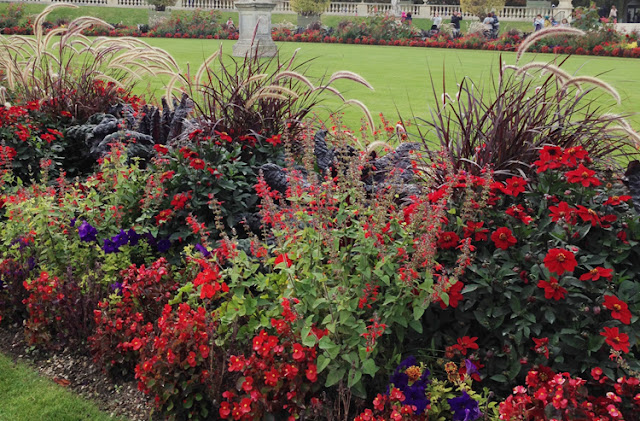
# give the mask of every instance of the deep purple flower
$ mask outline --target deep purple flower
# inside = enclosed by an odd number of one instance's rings
[[[156,247],[159,253],[164,253],[168,251],[171,246],[171,241],[166,238],[157,241],[157,243]]]
[[[122,282],[117,281],[116,283],[110,284],[110,289],[116,293],[116,295],[122,295]]]
[[[471,360],[467,359],[465,359],[466,372],[467,376],[472,376],[470,375],[476,374],[480,375],[479,371],[478,371],[476,366]]]
[[[113,237],[111,239],[118,249],[118,251],[121,246],[127,245],[129,242],[129,238],[127,233],[122,229],[121,229],[119,233]]]
[[[70,227],[75,227],[75,226],[77,219],[78,218],[72,218],[70,221]]]
[[[206,247],[199,243],[197,245],[196,243],[195,249],[200,252],[201,252],[204,257],[208,257],[211,253]]]
[[[140,237],[140,235],[136,233],[136,231],[132,228],[128,230],[127,235],[128,235],[129,241],[130,246],[135,246],[138,244]]]
[[[78,229],[79,236],[81,240],[85,242],[89,242],[96,241],[97,230],[87,222],[84,220]]]
[[[415,406],[415,414],[423,414],[425,410],[430,401],[425,394],[425,385],[415,384],[411,386],[407,386],[403,391],[406,400],[402,403],[405,405]]]
[[[103,250],[106,254],[115,253],[119,251],[119,247],[110,239],[105,239],[103,245]]]
[[[447,400],[454,413],[453,416],[453,421],[472,421],[476,420],[482,416],[482,412],[480,411],[478,402],[470,397],[464,390],[461,396],[456,398],[448,399]]]

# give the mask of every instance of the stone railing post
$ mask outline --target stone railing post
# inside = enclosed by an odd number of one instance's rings
[[[118,5],[118,0],[107,0],[107,6],[110,7],[117,7]]]
[[[362,1],[362,2],[357,4],[356,7],[356,15],[361,17],[364,16],[364,17],[368,16],[368,5]]]

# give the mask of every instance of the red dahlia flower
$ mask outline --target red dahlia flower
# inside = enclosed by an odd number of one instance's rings
[[[628,304],[614,296],[610,295],[606,295],[604,301],[604,307],[612,311],[611,315],[613,318],[618,320],[625,324],[630,324],[630,322],[632,315],[628,308]]]
[[[618,327],[609,328],[604,326],[604,331],[599,333],[606,338],[605,340],[607,344],[611,346],[615,351],[621,351],[628,354],[630,345],[628,335],[624,333],[620,333]]]
[[[543,261],[546,268],[551,272],[561,275],[565,272],[572,272],[577,265],[577,262],[574,255],[571,251],[559,248],[555,248],[549,250]]]
[[[571,183],[581,184],[585,187],[593,186],[597,186],[601,184],[601,181],[594,177],[595,171],[589,169],[582,164],[580,164],[577,169],[570,171],[565,173],[568,182]]]
[[[596,267],[590,271],[580,276],[580,280],[589,280],[596,281],[601,278],[605,278],[610,279],[612,278],[613,269],[609,269],[601,267]]]
[[[496,230],[491,236],[491,240],[495,243],[496,247],[505,250],[511,246],[516,244],[517,240],[512,234],[511,230],[506,227],[501,227]]]
[[[550,281],[540,280],[537,286],[544,289],[545,293],[545,299],[553,299],[557,301],[564,298],[567,291],[566,289],[560,286],[557,279],[553,277],[550,277]]]
[[[459,239],[458,235],[452,231],[444,232],[440,235],[438,241],[438,246],[443,249],[447,249],[454,248],[458,245]]]

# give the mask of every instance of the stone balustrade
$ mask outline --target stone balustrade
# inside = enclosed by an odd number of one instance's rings
[[[338,2],[331,2],[324,14],[344,16],[371,16],[379,13],[386,14],[392,14],[392,7],[390,3]],[[411,13],[414,18],[420,18],[429,19],[437,13],[445,19],[449,17],[456,11],[462,11],[460,5],[399,4],[399,10],[406,13]],[[27,3],[43,3],[47,4],[59,2],[67,2],[82,6],[99,6],[145,8],[151,8],[145,0],[52,0],[48,1],[30,0],[20,0]],[[536,15],[549,16],[553,15],[554,10],[549,8],[506,7],[499,15],[500,19],[504,21],[533,21]],[[234,0],[179,0],[173,9],[185,10],[192,9],[214,9],[226,11],[235,11]],[[288,0],[276,1],[274,13],[293,14]],[[464,19],[472,20],[477,18],[467,13],[463,13]],[[557,20],[563,17],[556,12],[555,16]]]

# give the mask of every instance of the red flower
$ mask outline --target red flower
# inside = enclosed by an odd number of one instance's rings
[[[537,286],[544,289],[545,293],[545,299],[553,299],[557,301],[564,298],[567,291],[566,289],[560,286],[557,279],[553,277],[550,277],[550,281],[548,282],[544,280],[540,280]]]
[[[587,168],[582,164],[580,164],[577,169],[570,171],[566,172],[565,175],[569,183],[574,183],[581,184],[585,187],[593,186],[597,186],[601,184],[601,181],[594,177],[595,171]]]
[[[533,218],[527,214],[524,208],[521,204],[513,205],[506,210],[505,213],[521,221],[526,225],[533,221]]]
[[[570,207],[567,202],[562,201],[556,206],[549,206],[549,209],[551,212],[550,216],[553,222],[557,222],[562,219],[571,225],[575,224],[575,218],[573,217],[573,213],[575,209]]]
[[[525,187],[527,183],[525,179],[521,177],[513,177],[506,180],[506,185],[500,188],[505,194],[510,195],[516,197],[521,193],[525,192]]]
[[[573,167],[577,165],[578,161],[582,161],[588,158],[588,152],[581,146],[571,147],[566,149],[563,154],[561,159],[562,163],[568,166]]]
[[[496,230],[491,236],[491,240],[495,243],[496,247],[505,250],[511,246],[516,244],[517,240],[512,234],[511,230],[506,227],[501,227]]]
[[[305,357],[304,348],[301,344],[295,343],[293,345],[293,359],[296,361],[300,361],[304,359]]]
[[[316,382],[317,380],[317,368],[315,364],[308,364],[307,369],[305,372],[305,374],[308,380],[312,382]]]
[[[614,296],[610,295],[606,295],[604,301],[604,307],[612,311],[611,315],[613,318],[618,320],[625,324],[630,324],[630,320],[632,316],[631,312],[629,311],[627,303],[621,300]]]
[[[274,264],[276,266],[279,264],[283,263],[286,264],[286,267],[290,267],[292,266],[292,262],[289,258],[286,252],[283,254],[279,254],[276,258]]]
[[[473,241],[485,241],[489,238],[487,235],[489,231],[485,228],[483,228],[484,222],[477,222],[469,221],[464,228],[464,232],[463,234],[465,238],[473,237]]]
[[[459,239],[458,235],[452,231],[446,231],[448,232],[443,232],[440,236],[438,240],[438,246],[443,249],[447,249],[454,248],[458,245]]]
[[[612,196],[607,199],[608,200],[604,202],[604,205],[610,205],[615,206],[619,205],[624,202],[629,201],[632,197],[628,195],[624,195],[622,196]]]
[[[613,269],[608,269],[601,267],[596,267],[590,271],[580,276],[580,280],[589,280],[596,281],[601,278],[608,278],[608,279],[612,278]]]
[[[585,222],[589,222],[593,226],[600,224],[600,218],[597,212],[594,210],[581,205],[577,205],[576,214],[578,216]]]
[[[198,170],[204,169],[205,165],[205,163],[202,159],[198,158],[195,158],[190,161],[190,166],[195,169]]]
[[[243,414],[247,414],[251,412],[251,399],[249,398],[243,398],[240,403],[239,408],[241,413]]]
[[[231,372],[238,371],[236,372],[241,372],[244,368],[245,363],[244,356],[236,356],[232,355],[229,359],[229,364],[228,371]]]
[[[561,160],[563,151],[561,147],[555,146],[545,146],[539,151],[540,160],[534,162],[534,165],[538,166],[537,171],[538,173],[546,171],[548,169],[553,169],[558,168],[562,165]]]
[[[266,372],[265,373],[265,383],[267,386],[271,386],[275,387],[277,384],[279,380],[280,376],[278,372],[275,368],[270,368],[272,369]]]
[[[545,337],[546,338],[532,338],[535,344],[536,345],[532,348],[536,353],[545,355],[545,358],[549,359],[549,351],[548,347],[549,339]]]
[[[220,404],[219,413],[221,418],[225,419],[229,418],[228,417],[231,413],[231,408],[230,403],[225,401]]]
[[[621,333],[617,327],[612,328],[604,327],[604,331],[599,334],[606,337],[606,343],[612,347],[616,351],[621,351],[625,353],[629,353],[629,338],[627,334]]]
[[[192,351],[190,351],[188,356],[186,360],[188,364],[192,367],[195,367],[196,365],[196,354]]]
[[[553,273],[560,275],[566,272],[572,272],[577,265],[577,262],[574,255],[571,251],[559,248],[555,248],[549,250],[543,261],[548,270]]]
[[[475,343],[479,337],[473,337],[466,336],[457,339],[457,344],[452,346],[452,348],[460,350],[461,353],[466,356],[468,350],[473,349],[479,349],[479,344]]]

